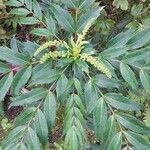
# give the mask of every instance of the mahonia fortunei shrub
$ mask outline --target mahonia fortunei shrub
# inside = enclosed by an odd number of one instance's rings
[[[94,26],[94,22],[100,14],[103,7],[98,6],[93,0],[63,0],[62,6],[51,3],[47,3],[47,7],[43,7],[35,0],[32,1],[28,0],[24,1],[20,0],[9,0],[6,5],[13,6],[11,13],[20,17],[20,24],[39,24],[40,28],[34,28],[31,33],[39,36],[43,36],[47,37],[47,41],[42,44],[38,44],[30,41],[25,42],[15,41],[17,43],[11,45],[11,48],[5,47],[0,47],[0,102],[3,102],[6,94],[9,90],[12,97],[10,107],[15,106],[23,106],[23,110],[19,116],[15,118],[12,131],[8,135],[1,144],[4,150],[16,149],[21,150],[31,149],[32,150],[39,150],[46,149],[48,142],[48,136],[55,127],[58,114],[59,108],[63,106],[63,134],[62,138],[64,142],[62,148],[68,150],[81,150],[91,148],[106,150],[139,149],[149,150],[150,144],[149,140],[150,130],[146,120],[146,125],[138,118],[133,115],[137,112],[142,112],[144,104],[139,102],[134,101],[126,94],[143,88],[148,95],[150,91],[150,44],[150,30],[148,29],[142,31],[134,30],[127,30],[107,41],[103,51],[98,51],[90,38],[89,28]],[[95,139],[90,141],[87,133],[89,130],[95,135]],[[10,68],[10,64],[15,65],[14,69]],[[147,113],[144,118],[148,118],[149,110]],[[61,34],[62,27],[65,33]],[[145,103],[149,104],[148,100],[145,100]],[[71,13],[68,9],[72,9]]]

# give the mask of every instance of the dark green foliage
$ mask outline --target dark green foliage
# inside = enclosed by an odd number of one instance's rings
[[[39,46],[41,45],[30,41],[17,43],[14,48],[0,47],[0,101],[3,101],[9,89],[12,97],[10,106],[23,106],[24,110],[19,116],[15,118],[13,129],[2,143],[3,150],[17,149],[26,150],[42,150],[46,149],[48,142],[48,134],[52,132],[56,125],[58,116],[57,112],[61,106],[65,109],[63,116],[63,144],[62,149],[71,150],[82,150],[86,147],[99,147],[96,149],[109,150],[134,149],[143,149],[148,150],[150,146],[150,142],[148,138],[150,135],[150,128],[143,123],[141,119],[136,117],[139,112],[143,112],[145,104],[149,105],[149,102],[140,103],[131,99],[127,96],[129,92],[136,92],[140,89],[146,90],[146,94],[150,94],[150,61],[148,60],[150,56],[150,29],[138,30],[125,30],[107,41],[103,46],[98,42],[93,41],[91,35],[95,33],[95,27],[91,28],[92,34],[88,30],[103,11],[103,7],[98,6],[93,0],[63,0],[58,6],[50,1],[45,1],[46,5],[44,9],[37,0],[11,0],[6,3],[9,6],[13,6],[10,13],[15,15],[19,15],[19,24],[33,25],[38,24],[39,26],[31,31],[31,34],[46,37],[48,41],[56,42],[53,44]],[[120,0],[115,0],[113,5],[124,10],[128,9],[128,1],[126,0],[122,4]],[[132,7],[132,15],[136,17],[141,12],[142,5]],[[53,55],[56,50],[58,55],[47,58],[41,64],[41,58],[50,51]],[[90,129],[95,136],[94,142],[89,140],[87,130]],[[68,49],[76,53],[81,48],[80,55],[66,55]],[[80,48],[76,43],[80,36],[80,42],[85,42]],[[7,65],[10,63],[17,66],[11,68]],[[87,54],[85,59],[80,57],[83,54]],[[54,50],[51,51],[51,46],[54,46]],[[85,41],[83,34],[87,35]],[[63,29],[64,33],[62,34],[60,29]],[[36,50],[41,48],[41,52]],[[100,68],[98,70],[97,61]],[[14,69],[17,73],[13,74]],[[60,52],[65,52],[64,55]]]

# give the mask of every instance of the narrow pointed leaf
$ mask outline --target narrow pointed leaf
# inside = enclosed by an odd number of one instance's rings
[[[110,142],[108,146],[108,150],[120,150],[121,149],[122,141],[122,133],[117,133],[117,135],[116,133]]]
[[[29,58],[26,56],[18,52],[12,50],[8,48],[0,47],[0,59],[11,63],[15,65],[27,65],[25,64],[29,63]]]
[[[31,31],[31,35],[32,34],[40,36],[51,36],[53,34],[50,33],[48,29],[42,28],[35,28]]]
[[[127,83],[128,81],[128,83],[133,89],[137,89],[138,85],[138,83],[136,79],[135,74],[127,64],[121,63],[120,64],[120,71],[122,75],[122,76]]]
[[[44,112],[47,122],[49,130],[50,128],[51,130],[55,122],[56,114],[56,109],[57,109],[55,97],[54,97],[53,93],[49,92],[44,102]]]
[[[137,111],[141,109],[142,107],[142,105],[137,103],[133,101],[132,101],[126,97],[125,97],[122,95],[115,93],[109,93],[105,95],[106,97],[107,102],[112,106],[118,109],[128,111],[132,111],[136,110]]]
[[[18,95],[20,91],[25,85],[28,81],[31,75],[32,67],[30,66],[26,68],[24,68],[18,72],[17,73],[14,77],[11,88],[11,91],[12,95],[16,96],[17,95]]]
[[[63,9],[59,6],[58,5],[54,7],[53,12],[59,24],[65,28],[65,30],[69,31],[70,32],[74,32],[74,21],[72,17],[68,11]]]
[[[35,107],[30,107],[28,108],[24,111],[18,116],[16,117],[14,122],[15,126],[25,125],[33,116],[36,109]]]
[[[26,141],[27,144],[29,149],[34,150],[41,150],[40,145],[40,143],[36,133],[35,132],[32,128],[28,127],[27,134],[26,135],[26,139],[27,143]]]
[[[30,12],[30,11],[24,8],[14,8],[16,9],[12,9],[10,12],[11,14],[18,15],[24,15],[25,16],[29,14]]]
[[[103,140],[104,133],[106,128],[107,114],[107,107],[103,98],[102,98],[98,100],[95,108],[93,112],[93,118],[94,122],[95,132],[98,138],[98,139]]]
[[[88,108],[86,108],[88,112],[92,112],[94,109],[97,103],[98,97],[99,97],[95,87],[93,86],[91,82],[89,82],[85,84],[84,90],[84,94],[86,106]]]
[[[32,0],[24,0],[25,3],[27,8],[31,11],[32,11]]]
[[[20,18],[18,21],[19,24],[29,25],[38,24],[40,22],[37,18],[33,17],[26,17],[24,18]]]
[[[140,149],[149,150],[150,146],[150,142],[147,140],[142,136],[133,132],[127,131],[129,132],[125,132],[125,135],[128,141],[134,146],[136,147],[134,148],[136,148],[140,150]]]
[[[67,78],[63,73],[57,82],[56,87],[56,91],[58,99],[60,99],[60,101],[65,101],[66,99],[65,100],[66,96],[64,95],[68,94],[65,92],[67,92],[66,87],[67,89],[68,79]]]
[[[11,85],[13,78],[13,74],[11,71],[9,74],[4,76],[0,81],[0,102],[3,100]]]
[[[48,129],[46,120],[45,116],[41,110],[39,108],[35,117],[34,128],[38,136],[40,141],[44,148],[47,144],[48,142]]]
[[[136,47],[136,49],[141,47],[145,45],[145,44],[149,42],[150,38],[150,30],[148,29],[144,30],[140,32],[138,32],[128,41],[127,45],[133,49],[135,49]]]
[[[149,136],[150,132],[150,128],[140,121],[134,117],[130,115],[124,114],[120,115],[117,115],[117,119],[124,127],[133,131],[139,133],[147,135],[148,134]]]
[[[3,73],[11,71],[10,70],[9,66],[7,64],[0,62],[0,74]]]
[[[129,30],[125,32],[122,32],[113,38],[107,43],[107,47],[111,47],[109,48],[114,47],[124,47],[126,44],[131,38],[134,34],[134,30]]]
[[[34,15],[41,20],[42,18],[42,12],[39,4],[37,0],[33,0],[33,7]]]
[[[150,76],[145,72],[143,71],[145,70],[141,70],[140,73],[140,79],[143,86],[147,92],[150,92]]]
[[[48,90],[43,88],[37,88],[35,89],[34,89],[30,91],[15,98],[13,98],[13,101],[10,106],[16,106],[28,104],[35,102],[44,98],[45,98],[48,92]]]
[[[19,138],[21,137],[23,132],[24,132],[26,126],[19,126],[15,128],[9,133],[9,134],[5,140],[3,141],[3,145],[6,146],[9,144],[7,143],[12,144],[10,143],[15,143],[18,139]]]
[[[74,130],[72,132],[72,137],[69,142],[70,149],[73,150],[78,150],[78,145],[79,147],[78,143],[79,145],[78,141],[77,136]]]

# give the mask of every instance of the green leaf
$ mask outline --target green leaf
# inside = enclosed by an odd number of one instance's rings
[[[20,114],[20,115],[16,117],[14,122],[15,126],[25,125],[28,121],[32,118],[36,108],[34,107],[30,107],[28,108]]]
[[[82,96],[83,92],[80,81],[76,78],[74,78],[74,84],[77,91],[80,96],[81,94]]]
[[[84,119],[83,115],[80,110],[81,109],[79,109],[75,107],[74,108],[74,113],[78,119],[80,123],[81,122],[83,126],[85,120]]]
[[[56,90],[57,96],[60,101],[65,101],[66,99],[67,90],[66,90],[68,82],[68,79],[67,78],[63,73],[60,78],[58,80],[56,86]]]
[[[7,64],[0,62],[0,74],[3,73],[9,72],[10,70],[9,66]]]
[[[57,80],[60,76],[60,72],[58,70],[52,69],[49,67],[50,65],[49,63],[45,64],[47,63],[43,64],[40,64],[36,66],[33,68],[33,72],[32,74],[30,86],[34,85],[43,84],[48,84],[53,82]],[[44,75],[43,73],[44,71]]]
[[[25,64],[29,63],[29,58],[26,56],[18,52],[12,50],[8,48],[0,47],[0,59],[11,63],[17,65],[27,65]]]
[[[6,148],[3,150],[11,150],[9,149],[13,150],[17,150],[19,145],[16,141],[15,143],[11,143],[10,145],[10,143],[6,145],[7,146],[3,148]]]
[[[19,7],[23,5],[20,1],[16,0],[10,0],[6,2],[5,5],[10,6],[12,6]]]
[[[104,135],[105,133],[105,140],[106,138],[109,142],[109,138],[110,140],[112,138],[112,134],[113,136],[116,131],[116,127],[115,116],[113,115],[111,115],[107,121],[106,124],[106,129]]]
[[[128,0],[114,0],[113,3],[114,7],[115,5],[117,9],[119,8],[123,10],[127,10],[129,5],[129,4]]]
[[[13,72],[8,73],[10,74],[4,76],[0,81],[0,102],[3,100],[11,85],[13,78]]]
[[[69,12],[61,8],[61,7],[57,5],[53,8],[53,12],[59,24],[64,27],[66,31],[73,32],[74,32],[74,21],[72,17]]]
[[[130,115],[124,114],[120,115],[117,115],[117,120],[126,128],[138,133],[145,134],[145,135],[150,134],[150,128],[145,125],[145,124],[141,122],[137,119],[134,117]]]
[[[99,15],[99,14],[103,8],[104,7],[99,7],[101,8],[94,8],[86,12],[85,14],[81,15],[81,16],[78,21],[77,27],[76,28],[76,32],[82,32],[82,31],[88,22],[90,20],[94,18],[95,18],[95,21]]]
[[[15,50],[13,51],[18,51],[18,47],[17,38],[16,40],[15,36],[13,36],[10,42],[10,45],[11,49]]]
[[[150,55],[150,49],[149,51],[150,47],[147,47],[133,52],[131,52],[124,57],[123,60],[124,62],[133,63],[131,62],[136,62],[140,60],[144,60],[146,57]]]
[[[77,1],[73,0],[64,0],[62,1],[67,7],[76,9],[77,8],[81,10],[83,10],[92,5],[94,1],[95,0],[81,0]]]
[[[122,47],[126,46],[126,44],[129,40],[134,34],[135,31],[133,30],[127,30],[129,31],[119,33],[119,34],[110,40],[107,44],[107,48],[118,47]]]
[[[39,109],[38,108],[36,115],[34,119],[35,119],[35,122],[33,123],[35,131],[37,134],[41,143],[43,146],[44,147],[47,145],[48,141],[48,128],[45,116],[41,110]]]
[[[22,150],[28,150],[26,146],[24,145],[26,144],[21,143],[20,148]]]
[[[49,92],[44,102],[44,112],[47,122],[49,129],[52,129],[53,125],[54,126],[56,115],[56,109],[57,109],[55,97],[52,92]]]
[[[24,15],[25,16],[29,14],[31,12],[24,8],[14,8],[16,9],[12,9],[10,12],[10,14],[19,15],[20,16]]]
[[[40,23],[39,22],[39,20],[34,17],[27,17],[25,18],[20,18],[18,22],[20,24],[31,25]]]
[[[105,88],[109,89],[116,88],[120,88],[121,84],[120,85],[120,81],[117,80],[119,79],[109,78],[102,74],[97,74],[94,78],[94,80],[95,84],[101,88]]]
[[[74,130],[73,129],[72,135],[72,139],[71,137],[69,145],[71,150],[78,150],[78,141],[77,136]]]
[[[35,16],[41,20],[42,18],[42,13],[39,3],[38,4],[37,0],[33,0],[33,6],[34,16]]]
[[[76,8],[77,6],[77,1],[73,0],[62,0],[62,1],[67,7],[72,8]]]
[[[78,8],[81,9],[85,9],[90,6],[94,3],[94,0],[79,0],[79,3]]]
[[[134,110],[136,111],[141,110],[142,107],[143,106],[137,103],[132,101],[126,97],[125,97],[122,95],[115,93],[108,93],[105,95],[106,101],[107,99],[106,103],[107,102],[112,106],[118,109],[128,111],[134,111]]]
[[[26,126],[19,126],[15,128],[11,131],[10,132],[8,136],[7,137],[3,142],[4,147],[5,147],[9,144],[15,143],[22,134],[24,131]]]
[[[79,128],[80,127],[74,128],[75,131],[78,139],[78,141],[81,147],[84,145],[84,141],[83,136]]]
[[[143,71],[145,70],[140,70],[140,79],[143,86],[147,92],[150,92],[150,76],[145,72]]]
[[[108,116],[107,111],[107,107],[103,98],[100,98],[97,102],[96,106],[93,112],[93,118],[95,130],[96,135],[98,138],[99,139],[102,141],[104,140],[104,133],[106,128],[107,114]]]
[[[128,42],[127,44],[130,48],[135,49],[142,47],[147,43],[149,42],[150,38],[150,30],[148,29],[144,30],[140,32],[137,32]]]
[[[34,89],[17,97],[15,98],[13,98],[13,102],[11,103],[10,107],[12,106],[16,106],[28,104],[35,102],[44,98],[45,98],[48,92],[48,90],[44,88],[37,88],[35,89]]]
[[[88,112],[92,112],[96,105],[97,105],[97,101],[99,97],[98,94],[97,90],[96,89],[92,84],[90,80],[89,82],[85,84],[84,91],[84,96],[85,102],[87,109]]]
[[[32,12],[32,7],[33,3],[32,5],[32,0],[24,0],[25,3],[27,8]]]
[[[51,34],[48,29],[42,28],[34,28],[31,32],[31,34],[34,34],[40,36],[51,36]]]
[[[82,101],[78,95],[74,94],[74,96],[73,97],[75,102],[77,106],[80,110],[81,112],[85,112],[85,108],[82,102]],[[71,103],[71,105],[72,105],[72,104]]]
[[[54,19],[51,17],[50,18],[46,18],[46,22],[48,31],[52,34],[50,35],[55,35],[56,33],[56,27]]]
[[[122,141],[122,133],[118,132],[120,133],[115,134],[110,142],[108,146],[108,150],[120,150],[121,149]]]
[[[150,146],[150,142],[147,140],[142,136],[133,132],[127,131],[129,132],[124,132],[125,135],[128,141],[139,150],[145,149],[143,150],[149,150]]]
[[[150,18],[148,16],[143,18],[142,19],[141,21],[144,26],[145,29],[148,29],[150,25]]]
[[[127,83],[128,81],[128,83],[133,89],[137,89],[138,87],[138,83],[136,79],[135,74],[128,65],[124,63],[120,63],[120,71],[122,75],[122,76]]]
[[[144,4],[141,4],[135,5],[135,3],[131,9],[131,15],[135,17],[136,17],[142,13],[143,5]]]
[[[27,41],[24,43],[24,47],[25,51],[26,51],[30,54],[31,58],[37,49],[38,49],[39,45],[37,43],[29,41]]]
[[[101,56],[106,59],[116,58],[117,57],[125,53],[126,53],[127,49],[127,47],[119,46],[121,47],[111,47],[107,49],[106,49],[102,52],[100,53],[100,57]]]
[[[78,150],[79,143],[78,140],[76,133],[74,128],[76,128],[76,127],[72,127],[68,132],[65,139],[65,144],[68,148],[69,145],[69,149],[72,150]]]
[[[17,95],[18,95],[20,91],[25,85],[28,81],[31,75],[32,69],[32,67],[30,66],[28,67],[21,69],[23,70],[18,71],[16,75],[15,75],[12,83],[11,90],[12,95],[16,96]]]
[[[34,150],[40,150],[40,143],[36,133],[35,132],[32,128],[28,127],[27,133],[26,136],[26,141],[28,142],[26,142],[28,146],[29,149]]]

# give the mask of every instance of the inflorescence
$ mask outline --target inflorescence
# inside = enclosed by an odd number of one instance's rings
[[[84,45],[89,43],[89,42],[85,40],[85,36],[87,33],[92,24],[95,19],[91,19],[87,24],[82,32],[83,33],[77,34],[77,39],[75,42],[72,36],[70,40],[71,46],[70,46],[64,41],[60,40],[56,40],[47,42],[38,48],[34,55],[35,56],[41,52],[43,50],[49,47],[50,46],[54,46],[58,47],[59,46],[63,47],[68,50],[66,51],[51,51],[42,56],[42,59],[41,57],[40,62],[41,64],[46,62],[48,59],[53,58],[51,59],[64,58],[73,58],[75,61],[77,58],[87,62],[94,66],[96,68],[103,73],[109,78],[113,77],[112,76],[110,70],[104,66],[105,65],[96,58],[90,55],[85,53],[81,53],[81,52],[84,48]]]

